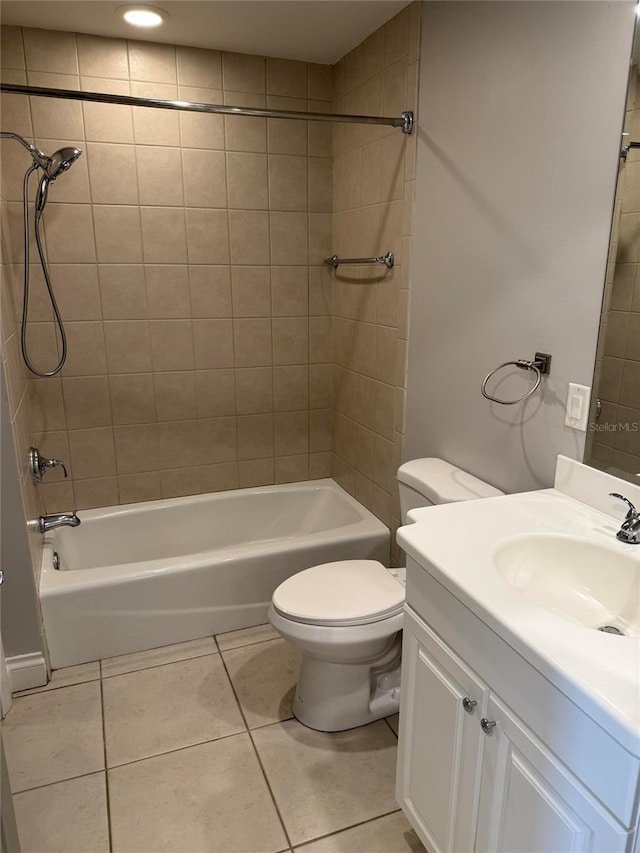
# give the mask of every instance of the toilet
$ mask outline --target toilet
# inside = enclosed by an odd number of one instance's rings
[[[300,722],[313,729],[330,732],[350,729],[396,713],[399,709],[401,644],[405,590],[405,569],[388,569],[374,560],[346,560],[318,565],[300,572],[287,579],[275,590],[268,612],[269,621],[280,634],[303,652],[292,712]],[[501,491],[441,459],[425,458],[407,462],[398,469],[398,476],[402,521],[407,524],[407,512],[415,508],[502,495]]]

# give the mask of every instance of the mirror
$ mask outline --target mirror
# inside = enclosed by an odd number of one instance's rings
[[[620,161],[604,294],[584,462],[632,482],[640,483],[640,148],[630,147]],[[627,98],[623,145],[640,142],[640,49],[639,24],[637,22]]]

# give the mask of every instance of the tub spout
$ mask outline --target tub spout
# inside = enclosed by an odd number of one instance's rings
[[[75,512],[65,514],[57,514],[42,516],[38,517],[38,528],[41,533],[46,533],[59,527],[65,526],[76,527],[82,522],[77,516]]]

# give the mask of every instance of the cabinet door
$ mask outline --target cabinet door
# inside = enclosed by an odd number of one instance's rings
[[[488,689],[423,622],[406,612],[404,629],[398,771],[397,776],[397,798],[413,827],[431,853],[468,853],[473,849],[484,739],[478,722],[486,709]],[[476,704],[466,711],[463,705],[465,698]]]
[[[485,745],[475,853],[597,853],[621,853],[630,849],[631,835],[589,793],[581,784],[499,700],[491,694],[487,715],[488,720],[497,724],[484,736]]]

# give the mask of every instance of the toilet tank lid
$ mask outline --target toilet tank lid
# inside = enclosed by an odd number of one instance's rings
[[[414,489],[436,505],[448,503],[504,495],[502,491],[439,458],[422,458],[405,462],[397,471],[398,480]]]

